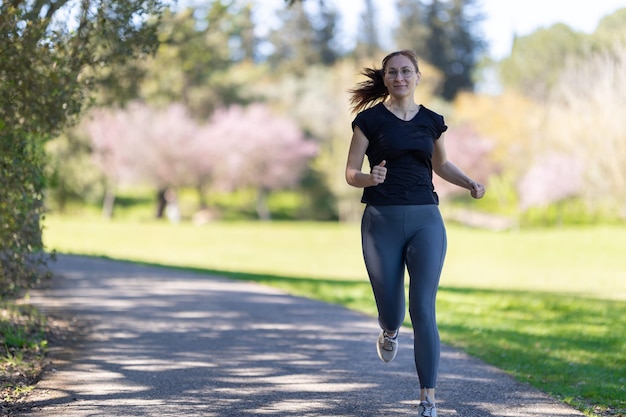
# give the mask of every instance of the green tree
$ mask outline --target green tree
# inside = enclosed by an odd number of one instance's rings
[[[475,29],[477,25],[483,18],[478,2],[474,0],[434,0],[428,3],[418,0],[399,0],[397,4],[402,16],[400,24],[395,33],[396,40],[399,46],[415,50],[418,55],[439,69],[443,75],[443,81],[440,93],[445,100],[453,100],[460,91],[471,91],[474,87],[473,73],[482,57],[485,47],[485,42],[482,37]]]
[[[610,53],[622,50],[616,46],[626,43],[626,8],[621,8],[603,18],[599,23],[595,32],[590,35],[575,31],[568,26],[560,23],[549,27],[540,29],[526,36],[516,38],[513,45],[511,55],[500,62],[500,78],[505,87],[517,89],[532,98],[541,101],[546,101],[561,79],[565,70],[573,65],[577,65],[595,53]]]
[[[63,213],[73,205],[80,205],[85,203],[94,204],[99,203],[102,195],[105,191],[105,182],[101,173],[93,165],[93,159],[91,154],[92,148],[87,138],[79,128],[71,129],[46,143],[45,149],[46,155],[46,196],[45,203],[48,210],[56,211]]]
[[[372,0],[365,0],[364,3],[365,7],[360,17],[361,25],[358,31],[357,42],[355,49],[355,54],[358,60],[364,60],[374,58],[381,49],[377,21],[377,12]]]
[[[319,14],[316,26],[317,33],[316,42],[318,46],[320,58],[320,62],[324,65],[333,65],[339,58],[340,53],[337,51],[335,38],[337,34],[338,14],[336,10],[328,7],[326,2],[323,0],[318,0],[319,10]]]
[[[398,26],[394,31],[394,39],[399,49],[408,49],[413,50],[421,56],[425,48],[425,40],[429,35],[429,29],[425,22],[425,17],[428,11],[426,5],[420,0],[396,0],[396,7],[399,18],[399,22]]]
[[[582,33],[576,32],[566,25],[558,23],[548,28],[540,29],[526,36],[514,39],[511,55],[500,63],[500,78],[504,86],[518,89],[534,99],[545,100],[558,81],[561,74],[569,61],[583,56],[585,52],[589,50],[590,44],[588,36]]]
[[[271,68],[280,72],[285,72],[303,75],[308,67],[318,64],[330,65],[338,59],[339,53],[333,48],[337,21],[337,13],[327,7],[323,0],[318,0],[317,5],[317,13],[315,14],[305,6],[305,2],[296,2],[289,7],[278,11],[278,15],[282,23],[280,27],[271,32],[268,39],[274,50],[268,55],[267,60]]]
[[[195,117],[206,118],[212,114],[216,107],[243,102],[241,90],[249,80],[233,79],[230,73],[234,64],[248,60],[253,53],[255,40],[252,35],[249,6],[237,7],[232,2],[213,1],[206,11],[190,8],[177,12],[165,11],[159,30],[160,45],[153,59],[147,62],[147,75],[141,87],[141,99],[162,107],[174,102],[183,103]]]
[[[42,0],[35,2],[14,1],[0,3],[0,93],[4,99],[0,102],[0,181],[3,185],[0,197],[0,273],[2,293],[12,293],[32,283],[39,275],[39,267],[46,262],[42,249],[40,222],[44,184],[44,164],[43,143],[77,118],[85,102],[85,89],[98,84],[98,68],[150,53],[156,44],[155,25],[161,6],[159,0],[144,1],[132,0],[106,2],[97,0],[77,2],[67,0],[51,1]]]
[[[613,13],[604,17],[599,23],[595,31],[592,35],[592,41],[596,49],[604,50],[609,49],[614,49],[615,44],[626,44],[626,8],[622,8],[617,10]]]

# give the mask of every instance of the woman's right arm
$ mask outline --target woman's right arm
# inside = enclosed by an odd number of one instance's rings
[[[383,164],[375,166],[372,170],[372,173],[363,173],[362,168],[366,151],[370,142],[358,126],[355,126],[353,133],[349,150],[345,175],[347,183],[352,186],[359,188],[377,185],[385,180],[386,173],[386,169]]]

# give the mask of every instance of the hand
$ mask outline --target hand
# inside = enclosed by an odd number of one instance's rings
[[[472,197],[476,199],[479,199],[483,197],[486,191],[485,187],[481,184],[473,181],[470,184],[470,192]]]
[[[371,173],[370,172],[371,185],[375,186],[385,181],[387,170],[388,169],[384,166],[386,165],[386,161],[384,159],[381,163],[373,167]]]

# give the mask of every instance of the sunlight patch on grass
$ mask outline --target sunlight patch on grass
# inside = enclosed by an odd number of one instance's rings
[[[45,221],[44,240],[47,247],[62,253],[79,253],[220,270],[302,277],[356,280],[368,280],[362,258],[358,224],[256,222],[218,222],[197,226],[187,223],[109,221],[97,218],[77,219],[49,216]],[[626,227],[620,227],[494,232],[448,226],[449,246],[441,284],[445,286],[575,293],[604,298],[626,300],[626,263],[622,253],[626,243]]]
[[[442,288],[438,300],[438,314],[442,339],[509,372],[518,378],[560,398],[570,398],[570,402],[580,408],[590,410],[598,403],[615,410],[623,410],[625,405],[623,395],[626,381],[623,372],[626,367],[626,327],[624,321],[626,310],[626,302],[603,300],[558,294]]]

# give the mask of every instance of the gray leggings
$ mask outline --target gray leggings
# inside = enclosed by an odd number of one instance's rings
[[[447,247],[446,230],[437,205],[378,206],[368,205],[364,211],[361,227],[363,254],[378,310],[380,327],[385,331],[394,332],[400,328],[405,318],[405,292],[404,281],[405,265],[410,278],[409,289],[409,310],[414,332],[414,357],[421,388],[435,388],[440,354],[440,341],[436,321],[435,300]]]

